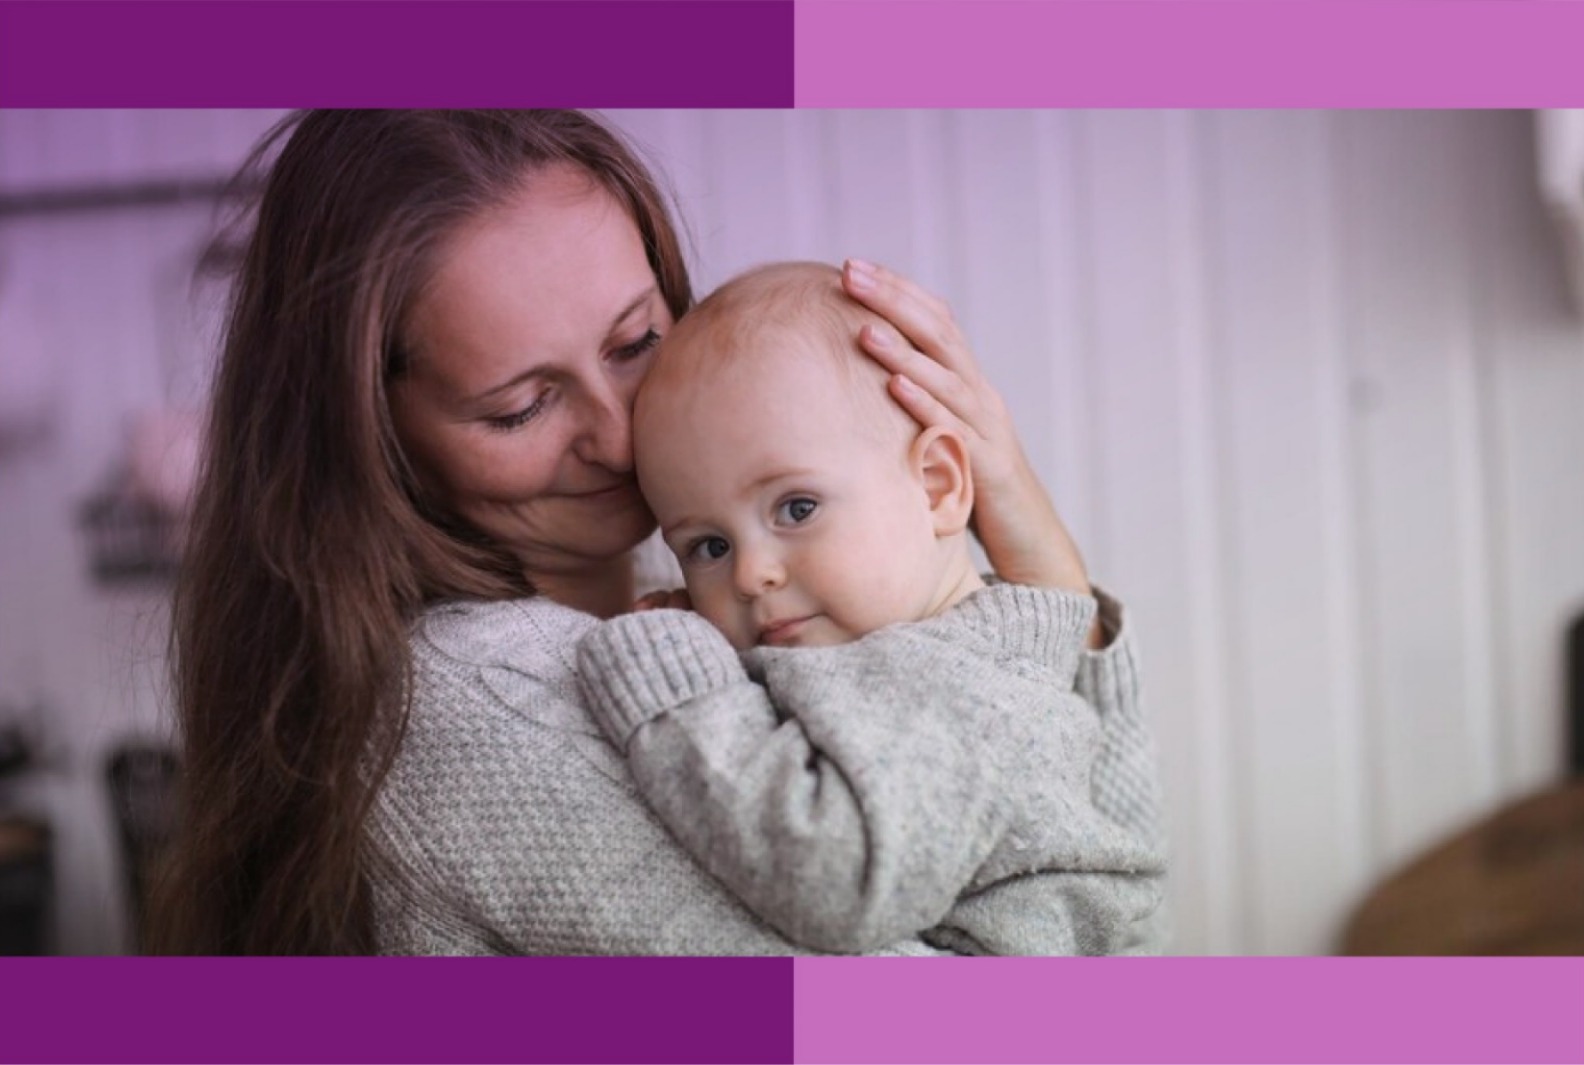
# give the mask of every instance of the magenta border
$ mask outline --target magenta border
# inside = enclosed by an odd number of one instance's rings
[[[112,3],[0,1],[0,106],[241,106],[354,105],[806,106],[1405,107],[1584,107],[1584,3],[1567,0],[798,0],[792,10],[769,0],[489,1],[469,7],[430,0],[116,0]],[[0,961],[0,1059],[44,1061],[273,1061],[790,1060],[811,1061],[1179,1061],[1584,1062],[1584,959],[1214,959],[1139,960],[804,960],[774,963],[682,959],[304,960],[36,959]],[[257,48],[206,59],[203,33],[286,34],[295,20],[308,63],[256,62]],[[566,45],[591,25],[622,61],[584,62]],[[519,33],[554,16],[559,47],[524,50]],[[376,12],[386,17],[378,49],[360,31]],[[744,49],[742,27],[780,18],[754,38],[762,50]],[[479,18],[471,33],[452,33],[452,17],[469,9]]]
[[[796,959],[794,1060],[807,1063],[936,1062],[1298,1062],[1575,1063],[1584,1061],[1584,958],[1238,958],[988,959]]]
[[[1584,4],[1567,0],[798,0],[795,9],[795,106],[800,107],[1376,107],[1559,107],[1584,105],[1579,42],[1584,40]]]

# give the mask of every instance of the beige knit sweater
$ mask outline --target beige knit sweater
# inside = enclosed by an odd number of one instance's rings
[[[778,935],[690,856],[645,803],[622,756],[606,738],[583,700],[576,668],[576,649],[597,619],[543,599],[442,605],[429,611],[414,628],[412,714],[395,763],[377,797],[367,834],[377,933],[381,952],[432,954],[790,954],[807,952]],[[1102,745],[1102,763],[1111,758],[1150,826],[1155,815],[1154,777],[1138,705],[1138,671],[1130,637],[1124,629],[1105,651],[1081,654],[1075,687],[1107,723],[1141,741]],[[878,953],[931,954],[916,936],[892,944]]]

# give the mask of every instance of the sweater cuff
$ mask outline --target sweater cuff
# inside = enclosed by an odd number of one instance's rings
[[[1088,596],[1061,590],[998,582],[972,594],[955,608],[958,617],[1001,650],[1040,662],[1055,670],[1064,686],[1072,683],[1086,637],[1095,615],[1096,601]]]
[[[1093,589],[1099,605],[1101,625],[1109,643],[1099,650],[1084,650],[1080,656],[1074,684],[1076,692],[1097,709],[1103,717],[1119,709],[1137,711],[1140,694],[1140,661],[1133,635],[1121,603],[1097,587]]]
[[[698,614],[682,610],[656,609],[623,615],[597,625],[581,640],[578,650],[578,680],[594,717],[608,736],[624,754],[632,735],[640,726],[694,698],[729,685],[743,676],[742,666],[727,640]]]
[[[1095,653],[1103,653],[1122,634],[1125,618],[1125,612],[1122,603],[1097,585],[1091,585],[1091,590],[1098,607],[1098,619],[1102,628],[1103,646]]]

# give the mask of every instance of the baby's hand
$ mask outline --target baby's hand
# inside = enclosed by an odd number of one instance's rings
[[[649,593],[636,600],[633,606],[633,612],[638,612],[656,609],[669,609],[692,610],[690,597],[685,589],[673,589],[671,590],[661,590]]]

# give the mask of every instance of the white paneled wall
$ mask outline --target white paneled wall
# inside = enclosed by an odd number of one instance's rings
[[[1531,116],[1521,112],[719,112],[611,112],[670,176],[693,236],[700,293],[744,266],[775,258],[872,257],[905,270],[948,297],[1016,417],[1031,456],[1083,546],[1096,580],[1123,596],[1143,642],[1173,830],[1175,919],[1183,952],[1316,953],[1330,949],[1347,911],[1376,878],[1500,801],[1550,783],[1562,770],[1561,630],[1584,602],[1584,325],[1567,304],[1559,250],[1535,191]],[[157,592],[105,594],[90,583],[73,509],[111,468],[129,417],[146,406],[186,402],[202,380],[214,294],[185,286],[185,271],[211,217],[203,206],[0,220],[0,370],[56,412],[48,435],[0,452],[0,709],[42,701],[63,762],[38,795],[57,825],[62,950],[95,953],[124,947],[100,763],[115,738],[161,727],[162,603]],[[223,172],[275,116],[262,113],[0,113],[0,190]]]

